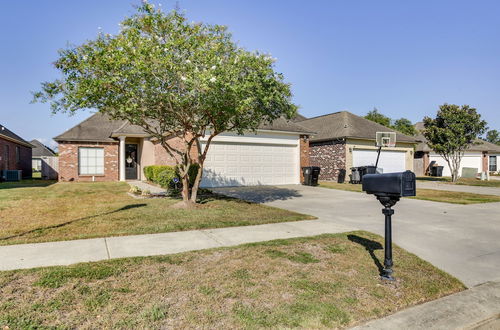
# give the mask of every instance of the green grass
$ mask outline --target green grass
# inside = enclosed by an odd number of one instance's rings
[[[29,181],[0,183],[0,211],[2,215],[0,230],[0,245],[78,239],[111,236],[154,233],[237,226],[241,226],[310,219],[314,217],[285,210],[217,195],[210,195],[202,198],[200,207],[195,209],[175,209],[171,206],[179,201],[173,198],[135,199],[126,194],[129,187],[126,183],[57,183],[53,181],[29,180]]]
[[[53,267],[14,271],[0,272],[0,327],[19,328],[246,328],[344,328],[393,313],[404,308],[463,290],[464,286],[459,281],[399,247],[394,245],[394,266],[396,282],[384,283],[379,280],[380,264],[383,260],[382,237],[370,233],[359,231],[347,233],[281,240],[157,257],[130,258],[60,267]]]
[[[410,197],[408,198],[440,202],[458,204],[474,204],[481,203],[500,202],[500,196],[461,192],[429,189],[417,189],[417,193],[415,197]],[[362,192],[362,185],[360,184],[339,183],[327,181],[321,181],[319,186],[326,188],[357,192]]]
[[[432,181],[444,183],[448,184],[463,185],[475,186],[488,187],[500,187],[500,180],[488,180],[490,181],[476,179],[474,178],[460,178],[454,183],[451,182],[451,178],[449,177],[417,177],[417,180],[424,181]]]

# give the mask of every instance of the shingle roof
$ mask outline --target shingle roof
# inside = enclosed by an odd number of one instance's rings
[[[124,120],[114,120],[104,114],[96,113],[72,128],[54,138],[55,141],[76,141],[99,142],[112,142],[117,141],[111,136],[119,134],[126,134],[143,135],[148,136],[140,126],[130,124],[130,123]],[[271,124],[264,124],[259,127],[259,129],[268,130],[293,132],[309,134],[309,130],[294,122],[280,118],[276,120]]]
[[[43,144],[39,141],[35,139],[30,141],[30,142],[34,147],[32,150],[32,157],[55,156],[55,152],[51,149]]]
[[[476,139],[472,145],[467,148],[468,151],[477,151],[484,152],[482,151],[493,152],[500,152],[500,146],[480,139]],[[416,138],[423,142],[421,142],[417,145],[415,151],[429,152],[433,150],[428,146],[427,141],[423,134],[419,133]],[[414,125],[419,132],[423,130],[424,126],[423,122],[419,122]]]
[[[1,124],[0,125],[0,137],[2,137],[2,136],[10,140],[12,140],[28,147],[33,147],[30,143],[25,140],[13,132],[11,131]]]
[[[402,142],[417,143],[417,139],[414,138],[395,131],[391,129],[362,117],[357,116],[347,111],[342,111],[308,119],[300,122],[300,125],[306,128],[317,132],[310,141],[324,141],[345,138],[355,138],[360,139],[375,140],[376,132],[396,132],[396,142]]]

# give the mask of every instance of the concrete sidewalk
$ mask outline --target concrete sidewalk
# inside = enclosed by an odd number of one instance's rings
[[[0,270],[7,270],[22,269],[46,266],[67,265],[82,262],[96,261],[117,258],[171,254],[188,251],[238,245],[247,243],[306,236],[312,236],[327,233],[337,233],[355,230],[354,228],[336,224],[330,221],[312,220],[249,226],[153,234],[113,237],[81,240],[0,246]]]
[[[421,181],[417,181],[417,188],[426,189],[440,190],[449,191],[463,192],[479,194],[492,195],[500,195],[500,188],[492,187],[477,186],[461,185],[457,185],[438,182],[432,181],[423,181],[419,180]]]
[[[500,329],[500,281],[494,281],[477,286],[465,291],[423,304],[412,307],[383,318],[375,320],[354,328],[356,330],[380,330],[403,329],[421,330],[436,329],[479,329],[483,330],[490,329]]]

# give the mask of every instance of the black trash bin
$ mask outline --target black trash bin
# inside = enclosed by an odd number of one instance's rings
[[[302,168],[303,172],[303,176],[304,178],[303,183],[304,185],[313,186],[318,185],[319,174],[320,172],[320,167],[311,166],[309,167],[304,167]]]
[[[442,177],[443,170],[444,166],[434,166],[435,170],[435,176],[438,177]]]
[[[337,182],[340,183],[344,183],[345,181],[346,171],[345,169],[341,169],[340,168],[338,177]]]

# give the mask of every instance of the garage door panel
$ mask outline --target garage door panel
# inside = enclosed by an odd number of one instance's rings
[[[298,183],[299,174],[298,161],[298,146],[286,145],[244,144],[238,144],[226,142],[212,143],[208,152],[205,164],[205,169],[202,183],[202,187],[232,186],[245,185],[261,185],[294,184]]]
[[[463,156],[460,166],[459,171],[459,175],[463,174],[462,173],[462,168],[465,167],[473,168],[477,168],[478,173],[482,171],[482,155],[479,153],[471,153]],[[446,160],[442,156],[438,155],[430,155],[429,158],[430,162],[435,161],[439,166],[443,166],[443,176],[451,176],[451,171]]]
[[[380,156],[379,160],[378,167],[383,169],[383,173],[402,172],[406,170],[406,163],[405,158],[406,152],[402,151],[394,151],[382,150]],[[353,167],[364,166],[374,166],[376,162],[377,156],[377,150],[353,149]]]

